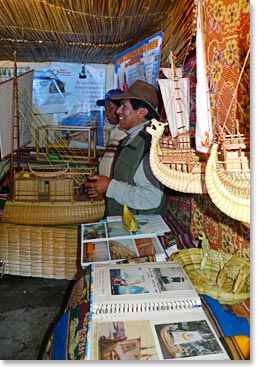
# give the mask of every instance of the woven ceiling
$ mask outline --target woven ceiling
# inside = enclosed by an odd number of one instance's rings
[[[13,60],[14,50],[17,55],[17,61],[34,62],[52,61],[78,63],[113,63],[114,56],[160,31],[164,32],[161,66],[165,66],[171,49],[177,57],[178,62],[183,60],[185,56],[190,50],[192,36],[195,32],[195,0],[189,0],[0,0],[0,60]]]

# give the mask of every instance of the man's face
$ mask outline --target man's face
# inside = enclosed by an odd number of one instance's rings
[[[138,110],[133,110],[133,108],[130,102],[130,99],[123,99],[122,101],[121,99],[121,104],[116,111],[119,119],[120,127],[123,129],[127,130],[138,125],[142,122],[139,118],[139,113],[140,109]]]
[[[116,105],[112,102],[105,102],[105,108],[106,116],[108,120],[109,123],[113,125],[117,125],[119,122],[119,121],[118,117],[116,113],[118,106]]]

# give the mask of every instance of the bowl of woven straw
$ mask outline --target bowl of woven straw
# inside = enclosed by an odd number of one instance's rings
[[[174,253],[170,256],[169,261],[178,261],[183,267],[196,290],[200,294],[207,295],[217,300],[222,304],[240,304],[250,297],[250,262],[236,254],[232,255],[223,253],[221,251],[213,250],[205,251],[199,248],[182,249],[180,252]]]

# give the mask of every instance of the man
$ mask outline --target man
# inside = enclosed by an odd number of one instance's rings
[[[107,121],[105,125],[105,141],[106,151],[101,159],[99,166],[99,174],[104,175],[110,177],[110,173],[114,155],[120,140],[128,134],[126,132],[120,129],[118,116],[116,112],[120,104],[120,101],[113,101],[109,98],[115,95],[123,94],[123,91],[120,89],[110,89],[105,95],[104,99],[97,100],[96,104],[99,106],[104,106],[105,110],[106,116]]]
[[[121,104],[117,111],[121,128],[128,131],[128,136],[122,140],[114,159],[111,178],[104,176],[99,176],[95,175],[90,178],[96,182],[89,182],[85,185],[88,189],[88,197],[94,198],[102,194],[106,194],[107,204],[107,210],[106,215],[122,215],[124,202],[134,214],[165,214],[166,202],[166,198],[163,192],[163,188],[159,181],[154,177],[150,167],[149,158],[149,153],[151,142],[151,135],[145,130],[152,118],[160,119],[157,111],[159,103],[158,94],[157,90],[151,84],[137,79],[131,86],[125,94],[112,96],[111,100],[121,100]]]

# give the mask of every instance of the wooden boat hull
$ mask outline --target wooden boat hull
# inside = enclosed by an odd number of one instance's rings
[[[105,200],[100,200],[98,201],[83,201],[51,202],[33,202],[11,201],[6,202],[1,222],[8,223],[32,225],[67,225],[87,223],[97,221],[103,218],[105,210]]]

